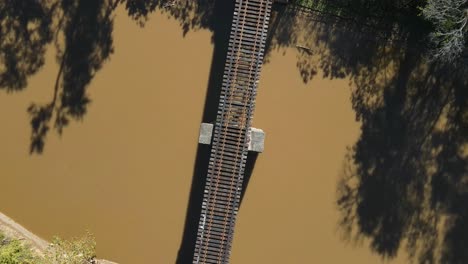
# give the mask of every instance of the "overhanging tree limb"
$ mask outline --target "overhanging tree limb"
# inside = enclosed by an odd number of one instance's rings
[[[433,45],[432,59],[435,59],[447,62],[452,62],[460,58],[466,48],[468,23],[468,13],[467,4],[468,0],[429,0],[422,13],[425,18],[433,23],[435,27],[435,31],[430,35],[430,39]]]

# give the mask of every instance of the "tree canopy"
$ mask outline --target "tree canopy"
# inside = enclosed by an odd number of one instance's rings
[[[434,24],[434,30],[430,36],[433,47],[431,55],[432,55],[434,59],[439,59],[446,62],[452,62],[466,56],[466,52],[468,43],[468,0],[428,0],[427,5],[422,10],[423,16]]]

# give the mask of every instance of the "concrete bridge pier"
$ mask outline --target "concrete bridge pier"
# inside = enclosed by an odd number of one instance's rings
[[[249,143],[248,150],[253,152],[262,153],[264,150],[264,144],[265,134],[263,130],[255,128],[252,127],[250,133],[249,137],[250,137]],[[214,125],[210,123],[202,123],[200,127],[199,142],[201,144],[210,145],[211,143]]]

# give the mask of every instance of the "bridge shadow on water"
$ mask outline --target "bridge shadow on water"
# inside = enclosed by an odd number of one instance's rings
[[[228,43],[234,7],[234,1],[217,0],[215,1],[209,1],[205,6],[204,1],[199,1],[199,8],[207,10],[212,10],[205,26],[209,28],[213,33],[212,41],[214,45],[213,55],[203,114],[201,122],[210,123],[215,123],[223,77],[223,73],[228,49]],[[207,176],[211,145],[205,145],[199,144],[197,149],[187,210],[184,229],[181,244],[178,252],[176,264],[185,264],[192,263],[197,235],[205,184]],[[243,199],[259,153],[249,152],[247,158],[243,186],[241,196],[241,204]]]

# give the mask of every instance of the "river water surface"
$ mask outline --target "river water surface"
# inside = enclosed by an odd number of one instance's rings
[[[88,88],[91,104],[82,122],[71,122],[60,137],[53,130],[48,134],[43,154],[29,155],[30,131],[29,117],[26,110],[32,102],[50,102],[58,69],[53,46],[48,50],[46,64],[39,73],[30,78],[27,90],[14,94],[0,93],[0,118],[2,125],[0,144],[1,175],[0,210],[43,238],[50,239],[55,235],[70,237],[82,234],[86,228],[96,234],[99,257],[123,263],[174,263],[181,242],[197,146],[198,131],[202,116],[213,53],[212,32],[205,30],[190,31],[184,37],[178,21],[156,12],[142,29],[124,14],[116,16],[114,36],[115,53],[97,74]],[[266,131],[265,152],[259,155],[239,214],[232,252],[232,263],[381,263],[382,259],[370,251],[365,244],[356,248],[344,242],[340,236],[336,203],[336,188],[347,148],[357,140],[360,131],[350,100],[349,80],[322,78],[320,73],[306,85],[296,68],[298,50],[293,47],[272,51],[262,73],[253,125]],[[398,259],[390,263],[404,263]]]

